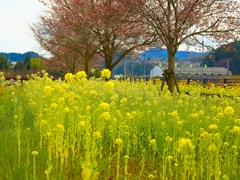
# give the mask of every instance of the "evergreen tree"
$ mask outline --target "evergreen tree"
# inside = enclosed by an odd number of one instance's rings
[[[0,56],[0,70],[10,70],[11,64],[10,60],[9,62],[8,60],[6,56],[7,55],[2,55],[4,56]]]
[[[27,69],[25,65],[22,61],[18,61],[14,67],[14,70],[22,72],[22,73],[26,73],[27,71]]]
[[[30,68],[30,63],[31,59],[28,53],[26,53],[26,56],[24,60],[24,64],[27,70],[31,69]]]

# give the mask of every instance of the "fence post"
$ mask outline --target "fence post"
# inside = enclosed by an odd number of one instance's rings
[[[190,83],[190,77],[188,77],[187,82],[188,86]]]
[[[224,89],[226,87],[227,83],[227,79],[225,77],[224,79]]]
[[[203,86],[206,87],[206,79],[203,79]]]

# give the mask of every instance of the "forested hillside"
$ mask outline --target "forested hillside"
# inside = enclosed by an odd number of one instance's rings
[[[20,61],[24,61],[25,58],[27,53],[29,53],[27,54],[31,57],[29,58],[34,58],[39,57],[39,54],[38,54],[34,52],[30,51],[31,52],[22,53],[24,54],[14,52],[10,53],[8,53],[0,52],[0,56],[1,56],[5,55],[9,61],[13,61],[15,62]]]
[[[227,69],[227,63],[229,63],[229,70],[235,75],[240,75],[240,41],[237,41],[233,42],[218,48],[213,51],[208,55],[206,56],[204,60],[208,67],[226,67]]]

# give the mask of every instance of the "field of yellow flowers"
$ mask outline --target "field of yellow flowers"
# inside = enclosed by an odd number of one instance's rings
[[[0,150],[0,179],[32,180],[37,179],[73,179],[92,180],[97,179],[102,180],[123,179],[127,180],[146,179],[202,180],[223,179],[240,179],[240,112],[239,108],[240,98],[240,89],[232,87],[221,88],[217,87],[205,88],[198,85],[180,85],[181,95],[169,93],[165,85],[163,91],[159,91],[160,87],[152,83],[111,80],[106,81],[110,75],[110,71],[104,69],[102,73],[102,77],[98,79],[86,79],[86,72],[80,71],[74,75],[70,73],[66,74],[64,80],[54,80],[43,71],[30,77],[28,81],[18,81],[14,83],[10,81],[5,81],[3,74],[0,74],[0,137],[1,141]],[[216,94],[220,95],[203,96],[202,93]]]

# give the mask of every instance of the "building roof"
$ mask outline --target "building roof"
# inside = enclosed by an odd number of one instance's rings
[[[174,69],[175,73],[203,73],[201,72],[206,73],[227,73],[227,69],[223,67],[196,67],[192,66],[194,67],[188,67],[184,66],[186,67],[175,67]],[[167,69],[167,67],[161,67],[162,70]],[[230,74],[230,71],[229,72]]]

